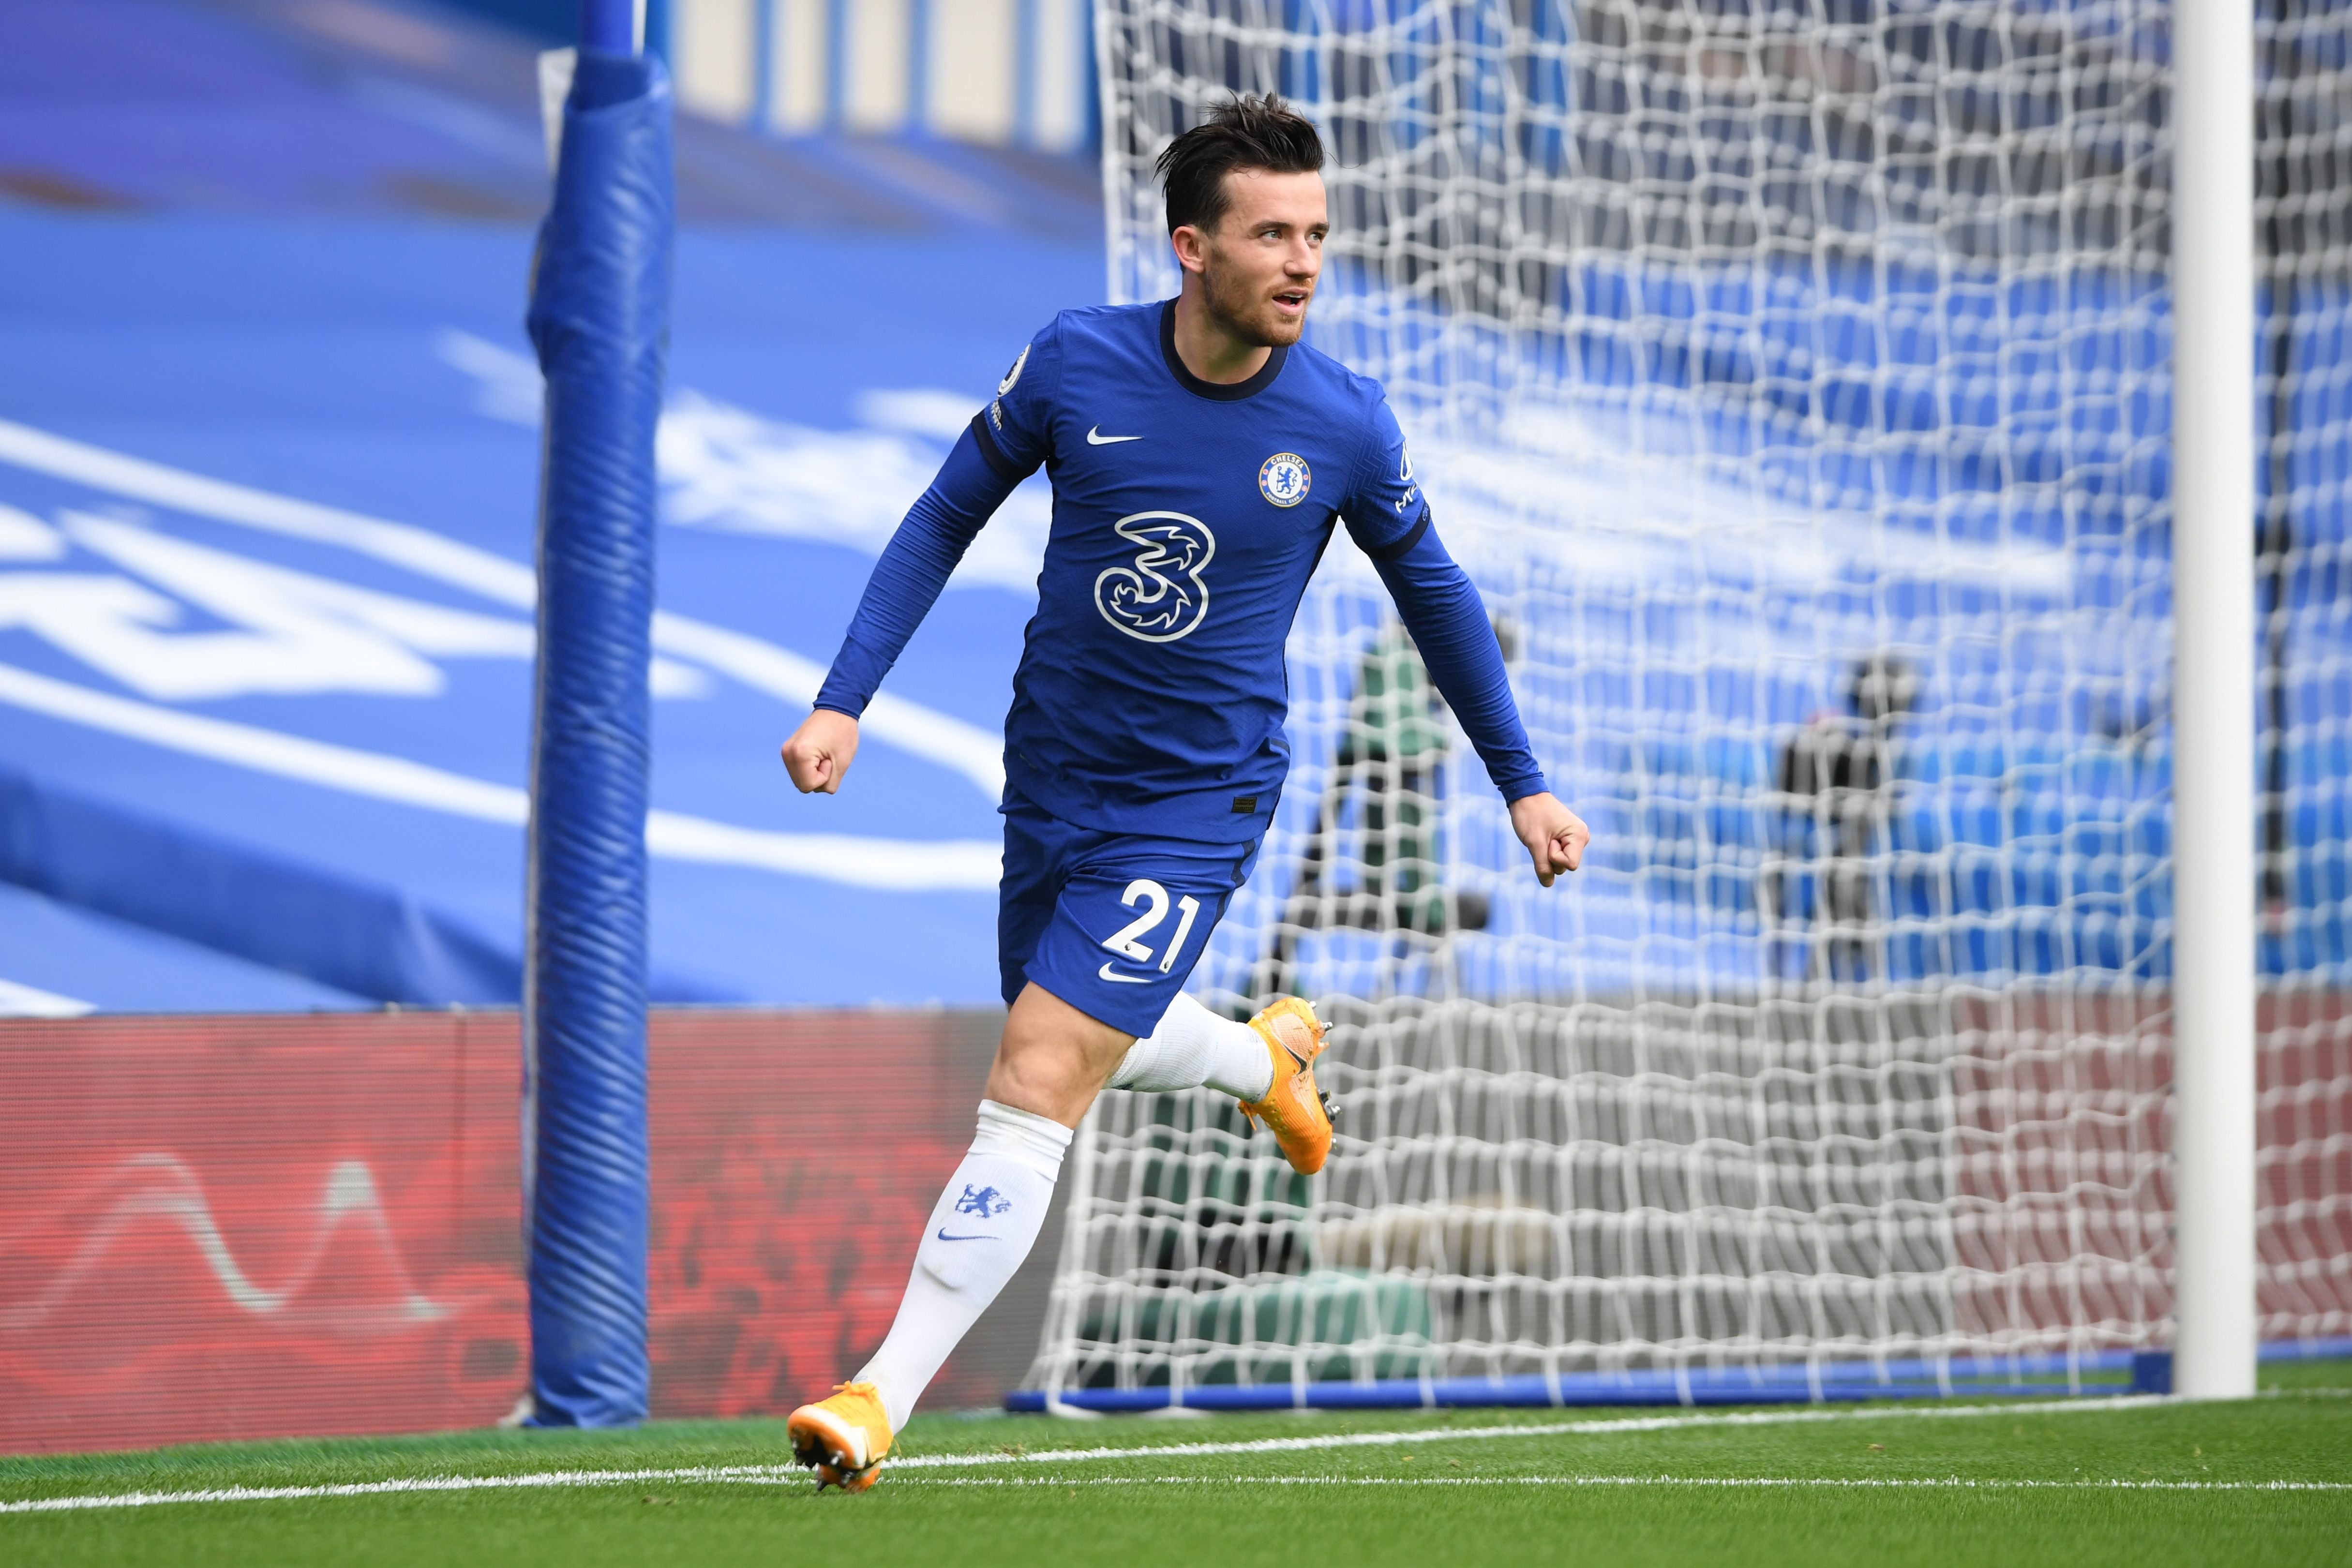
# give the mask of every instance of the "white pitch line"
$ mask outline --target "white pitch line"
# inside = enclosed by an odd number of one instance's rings
[[[2166,1396],[2137,1396],[2006,1405],[1878,1407],[1840,1410],[1783,1410],[1331,1434],[1297,1437],[1151,1446],[908,1456],[886,1462],[889,1471],[1232,1456],[1555,1436],[1601,1436],[1684,1429],[1881,1420],[2092,1413],[2167,1405]],[[440,1476],[305,1486],[95,1494],[0,1501],[0,1515],[187,1504],[329,1499],[397,1494],[619,1485],[641,1482],[774,1484],[807,1481],[807,1472],[793,1465],[772,1465],[624,1470],[561,1470],[496,1476]]]
[[[2352,1482],[2285,1480],[2223,1481],[2098,1479],[2074,1479],[1935,1478],[1696,1477],[1660,1474],[1643,1476],[1576,1475],[1572,1476],[1274,1477],[1045,1477],[982,1478],[923,1477],[907,1483],[927,1487],[1017,1488],[1213,1485],[1432,1487],[1449,1486],[1668,1487],[1740,1489],[1759,1488],[2015,1490],[2112,1490],[2201,1491],[2352,1491]]]
[[[370,1496],[622,1485],[651,1481],[769,1484],[809,1480],[808,1473],[794,1467],[711,1467],[633,1470],[563,1470],[500,1476],[402,1478],[377,1481],[281,1487],[233,1487],[196,1490],[84,1495],[0,1502],[0,1515],[142,1507],[176,1504],[336,1499]]]
[[[1088,1462],[1118,1458],[1194,1457],[1305,1451],[1360,1447],[1383,1447],[1445,1440],[1484,1440],[1522,1437],[1640,1433],[1713,1427],[1775,1426],[1881,1419],[1934,1419],[2025,1414],[2092,1413],[2168,1404],[2169,1396],[2126,1396],[2010,1405],[1934,1406],[1906,1406],[1853,1409],[1770,1410],[1714,1415],[1693,1415],[1319,1435],[1313,1437],[1125,1448],[1048,1449],[1020,1455],[919,1456],[888,1462],[897,1469],[961,1468],[979,1463]]]

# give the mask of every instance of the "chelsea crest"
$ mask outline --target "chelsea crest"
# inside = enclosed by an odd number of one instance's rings
[[[1296,453],[1283,452],[1267,458],[1262,466],[1258,477],[1259,489],[1266,500],[1278,507],[1289,507],[1297,505],[1306,497],[1311,486],[1311,472],[1306,461]]]

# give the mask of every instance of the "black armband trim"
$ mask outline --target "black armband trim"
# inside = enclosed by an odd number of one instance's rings
[[[1412,528],[1398,541],[1369,552],[1372,559],[1379,561],[1391,561],[1402,558],[1414,548],[1432,526],[1432,510],[1425,501],[1420,516]]]
[[[971,426],[982,459],[998,476],[1009,482],[1017,483],[1025,476],[1001,450],[989,426],[986,411],[974,414]]]

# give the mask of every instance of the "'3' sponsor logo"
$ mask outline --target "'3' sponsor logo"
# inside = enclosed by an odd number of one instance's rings
[[[1201,573],[1214,554],[1215,541],[1210,528],[1192,517],[1171,511],[1150,511],[1122,517],[1114,525],[1117,534],[1141,548],[1131,564],[1106,569],[1097,579],[1094,597],[1105,620],[1132,637],[1157,643],[1176,641],[1191,633],[1205,617],[1210,591]]]

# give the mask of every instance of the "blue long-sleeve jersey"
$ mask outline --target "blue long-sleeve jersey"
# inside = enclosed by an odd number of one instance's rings
[[[1006,725],[1008,786],[1058,818],[1097,830],[1222,842],[1247,842],[1265,831],[1287,770],[1286,640],[1305,588],[1339,518],[1375,563],[1433,677],[1507,800],[1544,790],[1477,591],[1440,544],[1396,421],[1379,385],[1311,348],[1275,349],[1260,371],[1241,383],[1206,383],[1187,371],[1174,349],[1174,303],[1066,310],[1027,345],[884,551],[815,706],[859,716],[981,527],[1017,484],[1044,464],[1054,488],[1053,522]]]

